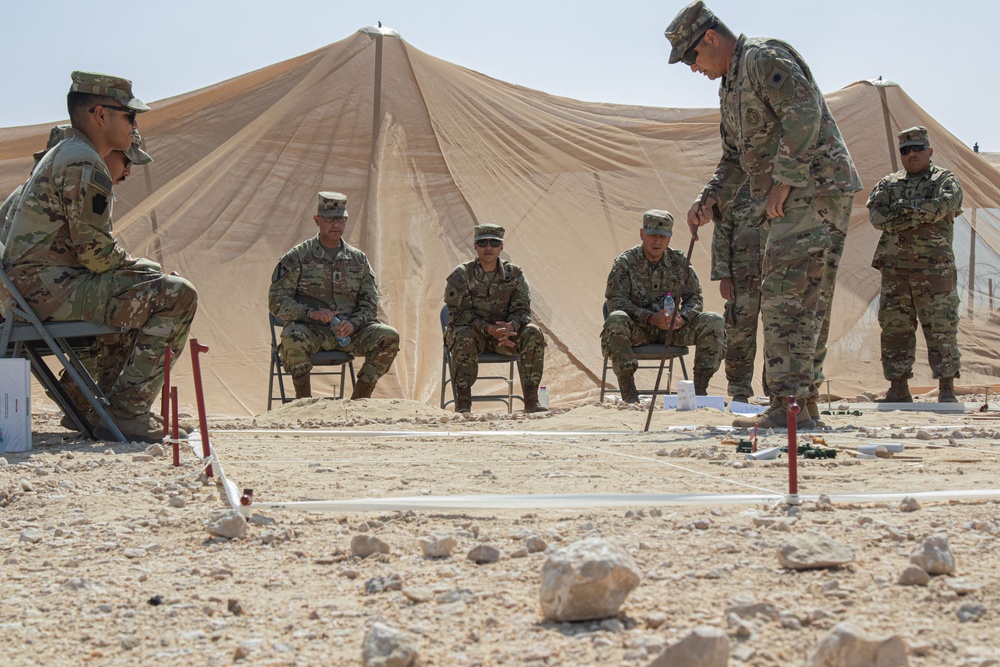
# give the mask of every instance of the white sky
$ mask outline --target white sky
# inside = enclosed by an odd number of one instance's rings
[[[669,47],[662,31],[685,2],[657,0],[362,0],[177,0],[86,3],[51,0],[31,2],[4,2],[0,7],[4,27],[0,45],[0,86],[6,103],[0,106],[0,127],[51,122],[65,118],[65,95],[72,69],[109,72],[133,79],[136,95],[148,103],[224,80],[326,46],[378,21],[399,31],[405,41],[424,52],[508,82],[582,100],[668,107],[718,107],[717,85],[679,65],[667,66]],[[913,99],[966,144],[978,141],[983,150],[1000,151],[1000,124],[997,119],[1000,59],[996,58],[995,26],[1000,25],[1000,3],[995,0],[840,0],[714,0],[708,4],[737,33],[786,39],[803,54],[824,92],[832,92],[857,80],[880,77],[898,82]]]

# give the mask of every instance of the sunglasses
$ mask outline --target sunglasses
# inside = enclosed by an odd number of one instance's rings
[[[105,108],[123,112],[127,114],[130,124],[136,123],[137,111],[123,106],[101,104],[89,109],[90,114],[94,112],[98,106],[104,107]]]
[[[502,246],[503,242],[499,240],[493,239],[482,239],[475,242],[479,248],[484,248],[489,247],[498,248]]]
[[[926,146],[907,146],[899,149],[900,155],[905,156],[912,152],[921,152],[926,150]]]
[[[695,50],[704,38],[706,31],[693,43],[681,58],[681,62],[686,65],[691,66],[695,64],[698,55]]]

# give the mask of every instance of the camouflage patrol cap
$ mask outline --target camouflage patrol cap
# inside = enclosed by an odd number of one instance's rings
[[[474,234],[474,241],[486,240],[491,239],[503,241],[505,232],[505,228],[501,226],[490,224],[483,224],[475,227]]]
[[[133,95],[131,81],[117,76],[99,73],[79,71],[74,71],[71,75],[72,81],[70,92],[77,92],[110,97],[116,99],[126,107],[140,113],[148,111],[149,107]]]
[[[899,141],[898,147],[902,148],[910,146],[921,146],[925,148],[929,147],[928,130],[923,126],[916,126],[902,131],[897,134]]]
[[[348,215],[346,208],[347,200],[346,195],[336,192],[331,192],[327,191],[318,193],[318,216],[329,219],[342,217],[347,219]]]
[[[144,165],[153,161],[153,157],[141,148],[142,139],[137,130],[133,130],[133,140],[132,144],[125,154],[131,163],[135,165]]]
[[[49,137],[45,148],[34,153],[33,156],[36,162],[37,162],[50,150],[65,138],[66,131],[71,128],[71,125],[66,124],[62,124],[51,127]]]
[[[669,211],[653,209],[644,213],[643,218],[643,229],[646,234],[665,236],[669,237],[672,236],[673,218]]]
[[[665,30],[665,35],[672,45],[668,63],[673,64],[679,62],[697,39],[709,29],[715,26],[718,22],[717,16],[705,6],[703,0],[697,0],[688,5],[679,12]]]

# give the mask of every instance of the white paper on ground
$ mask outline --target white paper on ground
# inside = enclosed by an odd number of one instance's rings
[[[723,396],[696,396],[694,408],[713,408],[721,411],[725,411],[725,402]],[[682,409],[677,395],[664,395],[664,401],[663,405],[664,409]]]
[[[763,413],[767,408],[767,406],[734,401],[730,401],[729,407],[730,413],[744,415],[753,415]]]

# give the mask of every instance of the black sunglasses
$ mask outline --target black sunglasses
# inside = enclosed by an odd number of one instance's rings
[[[704,38],[706,31],[693,43],[681,58],[681,62],[689,66],[691,66],[695,64],[698,55],[695,50]]]
[[[476,241],[476,245],[481,248],[491,247],[498,248],[502,246],[503,242],[499,240],[493,239],[483,239]]]
[[[899,149],[900,155],[905,156],[912,152],[921,152],[926,150],[927,146],[907,146]]]
[[[122,106],[102,104],[89,109],[90,114],[96,110],[97,106],[100,106],[105,108],[123,112],[127,114],[130,124],[136,122],[137,112],[138,111]]]

